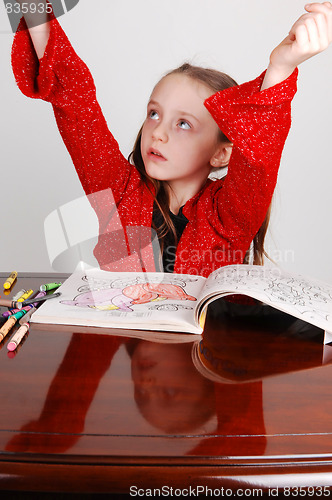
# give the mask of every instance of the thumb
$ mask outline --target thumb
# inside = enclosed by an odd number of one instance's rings
[[[304,9],[308,12],[312,12],[316,10],[321,10],[321,5],[326,5],[324,6],[332,8],[331,2],[327,2],[319,3],[315,2],[317,3],[309,3],[304,6]]]

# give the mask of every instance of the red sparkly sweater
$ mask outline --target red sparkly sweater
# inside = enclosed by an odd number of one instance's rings
[[[136,168],[121,154],[118,144],[110,132],[97,100],[94,82],[88,68],[77,55],[57,21],[53,20],[48,44],[43,57],[39,62],[23,20],[15,37],[12,52],[12,61],[15,77],[21,91],[29,97],[42,99],[52,104],[59,130],[72,159],[85,192],[97,214],[99,222],[99,238],[94,253],[102,269],[117,271],[155,270],[151,236],[152,215],[154,202],[153,187],[145,184]],[[282,150],[291,124],[291,101],[296,91],[297,69],[289,78],[273,87],[260,92],[264,74],[252,81],[217,93],[206,100],[205,105],[222,131],[234,144],[226,178],[222,180],[208,180],[204,187],[183,206],[183,214],[189,220],[177,246],[174,272],[207,276],[214,270],[224,265],[242,263],[246,252],[264,219],[275,188]]]

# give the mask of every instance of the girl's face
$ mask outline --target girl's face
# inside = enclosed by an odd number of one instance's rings
[[[184,432],[194,428],[200,428],[215,412],[215,405],[214,384],[202,376],[194,367],[191,354],[192,348],[192,343],[178,344],[163,344],[141,341],[136,348],[132,356],[132,377],[135,387],[135,400],[143,416],[154,426],[168,432]]]
[[[148,103],[146,120],[143,125],[141,143],[141,152],[146,171],[150,177],[163,181],[168,181],[171,186],[184,187],[193,182],[200,189],[205,182],[211,170],[211,161],[220,144],[218,127],[210,114],[204,106],[204,100],[214,93],[208,86],[183,75],[173,74],[167,76],[160,81],[155,88]]]

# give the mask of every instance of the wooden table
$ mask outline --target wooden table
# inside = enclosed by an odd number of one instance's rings
[[[306,329],[284,315],[272,313],[249,317],[248,306],[237,312],[225,305],[209,312],[204,337],[172,334],[165,343],[153,332],[106,330],[31,324],[30,333],[14,353],[8,354],[7,347],[9,336],[0,345],[0,490],[83,492],[120,492],[140,496],[146,490],[164,487],[164,493],[209,493],[207,489],[228,492],[240,489],[281,492],[292,485],[291,496],[299,494],[304,487],[328,497],[332,483],[332,399],[331,395],[332,365],[332,346],[323,346],[320,330]],[[61,276],[21,274],[10,293],[29,287],[34,289]]]

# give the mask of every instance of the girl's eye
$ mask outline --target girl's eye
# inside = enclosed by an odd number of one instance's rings
[[[184,130],[188,130],[192,128],[191,127],[190,125],[187,121],[183,120],[180,120],[178,124],[179,127]]]
[[[155,111],[153,110],[149,112],[148,115],[150,119],[157,120],[159,117],[158,113]]]

